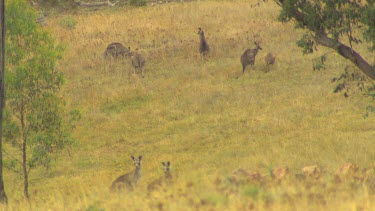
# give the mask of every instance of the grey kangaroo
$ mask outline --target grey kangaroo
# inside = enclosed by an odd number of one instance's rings
[[[135,52],[131,52],[130,55],[132,65],[136,72],[137,72],[144,78],[143,72],[145,64],[146,61],[144,56],[142,54]]]
[[[160,187],[164,184],[171,184],[173,179],[172,175],[170,171],[170,161],[166,161],[168,162],[162,162],[162,164],[164,172],[164,176],[157,179],[151,182],[147,187],[148,191],[152,191]]]
[[[198,29],[198,33],[200,37],[199,51],[203,58],[204,59],[206,59],[206,57],[210,50],[209,46],[205,38],[204,32],[200,26]]]
[[[117,190],[124,189],[124,188],[128,190],[134,190],[134,189],[136,186],[141,177],[141,164],[142,156],[140,156],[137,158],[136,158],[133,156],[131,156],[131,158],[136,169],[126,174],[119,176],[117,179],[112,182],[111,189],[112,191]]]
[[[109,44],[106,49],[104,53],[104,56],[107,57],[113,57],[124,56],[129,57],[130,49],[130,47],[127,48],[122,45],[121,43],[115,42],[110,44]]]
[[[242,54],[241,58],[241,62],[243,69],[243,73],[244,73],[247,66],[249,65],[253,66],[255,63],[255,58],[259,50],[263,50],[262,49],[259,42],[255,42],[253,43],[257,46],[256,47],[255,49],[248,49]]]

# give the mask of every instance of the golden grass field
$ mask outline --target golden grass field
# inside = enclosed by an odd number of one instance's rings
[[[60,94],[67,100],[67,109],[79,109],[83,116],[73,133],[77,141],[73,148],[61,155],[51,170],[38,169],[30,173],[30,186],[31,200],[23,199],[23,185],[21,176],[5,170],[5,186],[9,200],[9,206],[5,210],[256,210],[375,210],[375,180],[373,174],[375,155],[375,114],[362,118],[369,100],[359,93],[346,98],[339,94],[334,94],[331,79],[343,73],[349,62],[334,54],[329,54],[326,68],[319,71],[312,71],[312,59],[330,51],[321,47],[316,54],[303,56],[295,41],[304,32],[295,29],[292,23],[284,24],[277,21],[279,7],[271,1],[253,7],[257,0],[234,0],[230,1],[199,1],[158,5],[139,8],[123,7],[95,10],[79,10],[50,17],[47,28],[65,48],[64,56],[59,65],[59,69],[66,74],[66,84]],[[102,57],[105,49],[110,42],[120,42],[143,53],[146,58],[145,79],[134,73],[127,59],[107,60]],[[110,193],[109,186],[118,176],[132,170],[131,155],[143,155],[142,179],[134,192]],[[162,175],[161,162],[170,160],[175,183],[152,193],[147,193],[147,184]],[[253,47],[254,40],[260,40],[263,50],[258,53],[254,68],[249,67],[243,76],[241,72],[240,56],[246,48]],[[200,57],[198,49],[199,39],[197,32],[198,26],[203,28],[211,50],[208,60],[205,64]],[[294,174],[301,174],[303,166],[318,165],[322,171],[318,178],[310,177],[300,180]],[[340,183],[335,175],[340,167],[349,162],[357,164],[361,170],[341,177]],[[269,51],[277,55],[277,60],[270,73],[265,73],[264,58]],[[374,65],[375,56],[364,46],[354,46],[364,58]],[[289,167],[289,174],[279,180],[271,177],[271,171],[280,167]],[[238,169],[261,173],[261,178],[256,179],[234,174]],[[69,16],[78,22],[74,29],[67,29],[60,24],[61,20]],[[368,168],[367,173],[362,173],[362,168]]]

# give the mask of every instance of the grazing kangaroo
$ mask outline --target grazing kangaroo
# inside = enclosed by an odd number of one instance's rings
[[[128,190],[134,190],[134,189],[136,186],[141,177],[141,164],[142,156],[140,156],[137,158],[136,158],[133,156],[131,156],[133,163],[136,169],[126,174],[120,176],[115,180],[113,182],[111,186],[111,190],[113,191],[122,189],[126,188]]]
[[[210,50],[209,46],[205,38],[204,32],[200,26],[198,29],[198,33],[200,37],[199,51],[204,60],[206,59],[206,57]]]
[[[146,61],[144,56],[142,54],[135,52],[131,52],[130,54],[131,62],[133,67],[136,71],[136,73],[138,69],[138,71],[143,78],[144,78],[143,74],[144,66]]]
[[[272,53],[268,53],[266,57],[265,56],[265,61],[267,68],[267,72],[269,72],[269,66],[274,64],[275,62],[276,57]]]
[[[247,49],[241,56],[241,61],[243,69],[243,74],[245,71],[246,67],[250,64],[252,66],[253,66],[255,62],[255,58],[259,50],[263,50],[262,49],[259,42],[255,42],[253,43],[257,46],[256,47],[255,49]]]
[[[121,55],[122,56],[129,56],[130,51],[130,47],[127,48],[125,47],[120,43],[115,42],[108,45],[105,52],[104,51],[104,56],[107,57],[117,57]]]
[[[151,182],[147,187],[148,191],[152,191],[160,187],[164,184],[171,184],[172,182],[172,175],[170,171],[170,161],[166,161],[168,162],[162,162],[162,164],[164,172],[164,177],[161,177]]]

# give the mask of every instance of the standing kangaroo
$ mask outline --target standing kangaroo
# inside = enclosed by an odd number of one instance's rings
[[[132,65],[136,72],[137,72],[144,78],[143,74],[144,66],[146,61],[144,56],[142,54],[135,52],[131,52],[130,55]]]
[[[173,179],[172,175],[170,171],[170,161],[166,161],[168,162],[162,162],[162,164],[164,172],[164,177],[161,177],[151,182],[147,187],[148,191],[152,191],[160,187],[164,184],[171,184]]]
[[[255,42],[253,43],[257,46],[256,47],[255,49],[248,49],[242,54],[241,58],[241,62],[243,69],[243,74],[245,71],[246,67],[250,64],[252,66],[253,66],[255,62],[255,58],[259,50],[263,50],[262,49],[259,42]]]
[[[201,55],[204,58],[202,59],[206,59],[206,57],[210,50],[209,46],[205,38],[204,32],[200,26],[198,29],[198,33],[200,37],[199,51]]]
[[[134,189],[136,186],[141,177],[141,164],[142,156],[140,156],[137,158],[136,158],[133,156],[131,156],[131,158],[136,169],[126,174],[120,176],[115,180],[112,182],[111,189],[112,191],[126,188],[128,190],[134,190]]]

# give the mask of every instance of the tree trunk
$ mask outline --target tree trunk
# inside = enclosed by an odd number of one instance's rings
[[[365,74],[369,77],[375,80],[375,69],[355,51],[351,48],[339,42],[328,37],[326,33],[325,34],[324,31],[315,36],[315,39],[317,43],[323,46],[333,49],[339,54],[343,57],[349,60],[354,64]]]
[[[24,114],[25,113],[21,112],[21,118],[22,132],[23,132],[22,136],[23,140],[22,147],[22,164],[23,168],[24,184],[24,194],[26,198],[29,198],[28,185],[28,179],[27,162],[27,155],[26,157],[27,149],[27,138],[25,132]]]
[[[28,185],[28,173],[27,168],[26,151],[26,140],[24,137],[22,149],[23,165],[24,182],[24,194],[26,198],[29,198]]]
[[[23,185],[24,189],[23,190],[26,198],[30,198],[29,191],[29,175],[27,171],[27,159],[26,154],[27,150],[27,139],[25,131],[25,122],[23,110],[22,108],[21,114],[21,118],[22,136],[22,161],[23,179]]]
[[[7,197],[5,191],[3,179],[3,167],[2,146],[2,130],[3,110],[5,106],[4,76],[5,68],[5,4],[4,0],[0,0],[0,11],[1,33],[1,39],[0,46],[1,50],[0,61],[0,203],[7,203]]]

